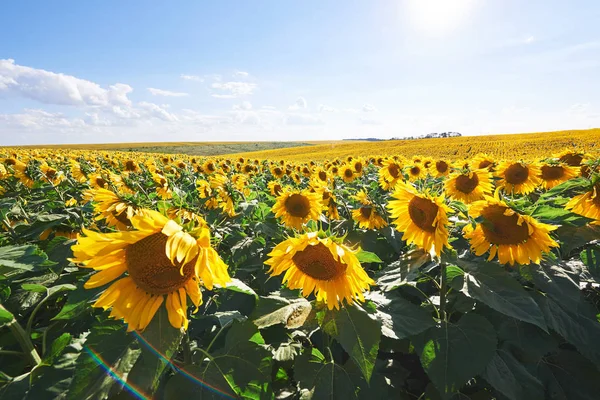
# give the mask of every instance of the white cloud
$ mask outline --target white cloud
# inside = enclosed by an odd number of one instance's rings
[[[323,104],[320,104],[318,107],[318,112],[323,113],[332,112],[330,113],[338,111],[334,108]]]
[[[298,97],[295,103],[287,108],[292,111],[307,109],[307,102],[305,98],[303,97]]]
[[[18,96],[35,100],[46,104],[80,106],[91,106],[132,105],[127,96],[133,89],[128,85],[119,83],[110,86],[106,89],[93,82],[67,75],[15,64],[14,60],[10,59],[0,60],[0,93],[4,92]]]
[[[169,121],[173,122],[178,120],[177,116],[167,111],[162,107],[156,104],[147,102],[141,102],[137,104],[144,112],[148,116],[154,117],[165,121]]]
[[[531,35],[527,37],[522,41],[526,44],[530,44],[534,42],[536,40],[534,36]]]
[[[244,71],[238,71],[240,70],[236,71],[233,74],[234,77],[245,78],[249,77],[249,73]]]
[[[379,120],[368,118],[361,118],[363,117],[359,118],[359,124],[364,125],[382,125],[382,122]]]
[[[362,108],[362,111],[365,112],[373,112],[377,111],[377,108],[374,106],[370,104],[364,104]]]
[[[286,116],[284,121],[286,125],[303,125],[307,126],[314,125],[324,125],[324,121],[318,117],[310,114],[302,114],[296,113],[294,114],[290,114]]]
[[[256,89],[259,86],[255,83],[236,81],[221,83],[223,82],[215,82],[210,86],[214,89],[220,90],[224,93],[218,93],[212,94],[213,97],[218,98],[234,98],[253,94]]]
[[[188,93],[180,92],[176,92],[165,90],[153,88],[148,88],[148,90],[151,94],[155,96],[176,97],[185,97],[190,95]]]
[[[572,105],[571,105],[567,111],[572,114],[584,114],[589,112],[591,107],[591,103],[576,103]]]
[[[22,113],[14,114],[0,114],[0,122],[4,123],[9,127],[33,130],[41,130],[49,128],[55,128],[63,130],[69,130],[85,126],[85,122],[81,119],[70,119],[61,113],[52,113],[39,109],[25,109]]]
[[[190,75],[182,74],[180,75],[181,79],[192,81],[203,82],[204,82],[204,78],[201,77],[196,75]]]
[[[247,101],[243,101],[241,104],[237,104],[233,106],[233,109],[236,110],[250,110],[252,109],[252,105],[251,103]]]

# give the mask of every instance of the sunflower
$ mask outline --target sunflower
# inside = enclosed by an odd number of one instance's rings
[[[539,176],[541,180],[541,184],[544,189],[550,189],[564,182],[577,176],[579,172],[577,168],[564,164],[553,164],[547,163],[542,165],[540,169],[541,172]]]
[[[359,190],[355,195],[350,196],[350,198],[359,202],[360,204],[365,205],[371,205],[372,203],[367,193],[363,190]]]
[[[444,160],[437,160],[431,169],[432,175],[437,176],[435,177],[440,177],[449,175],[450,169],[450,163]]]
[[[50,167],[47,163],[43,162],[40,166],[40,169],[43,175],[42,179],[50,183],[55,186],[61,183],[65,178],[63,171],[58,171],[54,168]]]
[[[86,182],[87,180],[86,176],[82,169],[81,165],[75,160],[71,160],[69,161],[71,169],[70,167],[71,174],[75,180],[81,183]]]
[[[206,198],[211,196],[212,190],[209,182],[205,180],[198,180],[196,183],[196,187],[200,198]]]
[[[469,215],[475,219],[481,217],[482,221],[475,226],[467,225],[463,230],[465,238],[469,239],[472,251],[479,257],[489,250],[488,260],[492,260],[497,254],[499,263],[514,265],[515,262],[524,265],[532,262],[539,263],[543,252],[549,252],[551,247],[559,246],[549,235],[550,231],[557,229],[556,226],[540,223],[532,217],[520,214],[510,208],[502,201],[497,198],[487,196],[484,200],[472,203],[469,209]]]
[[[318,182],[323,185],[327,185],[329,182],[329,176],[327,172],[323,168],[319,167],[314,170],[313,175],[313,180]]]
[[[391,217],[395,219],[394,223],[400,232],[404,232],[402,240],[406,240],[408,245],[413,243],[428,252],[434,252],[439,256],[444,246],[450,247],[448,241],[449,233],[447,228],[448,222],[447,214],[451,209],[444,204],[444,196],[434,196],[426,192],[421,194],[410,184],[399,182],[392,196],[395,200],[390,201],[388,205]]]
[[[362,175],[364,167],[364,162],[361,158],[352,161],[352,165],[356,174],[358,175]]]
[[[378,173],[379,177],[379,183],[383,190],[389,190],[393,188],[399,180],[403,180],[402,171],[402,166],[393,159],[388,159],[383,162],[383,166],[379,169]]]
[[[217,171],[217,167],[215,161],[210,160],[210,159],[203,163],[202,167],[202,171],[206,174],[208,175],[213,173]]]
[[[285,174],[285,169],[279,166],[273,166],[270,170],[273,176],[279,179],[283,177]]]
[[[109,186],[109,181],[103,176],[99,173],[90,176],[89,181],[90,186],[95,189],[105,189]]]
[[[594,220],[591,224],[600,225],[600,180],[592,186],[590,190],[583,194],[576,196],[569,201],[565,206],[566,209],[572,211],[572,212]]]
[[[479,154],[473,158],[470,164],[470,168],[475,170],[478,169],[486,169],[493,173],[496,162],[494,158],[484,153],[481,154]]]
[[[352,217],[358,224],[360,228],[367,229],[379,229],[383,227],[387,226],[387,222],[378,214],[375,208],[371,205],[363,205],[360,207],[352,211]]]
[[[408,174],[410,183],[411,182],[413,182],[419,179],[425,178],[427,174],[427,172],[425,168],[421,165],[417,163],[416,163],[411,166],[406,167],[406,171]]]
[[[269,259],[264,263],[270,266],[269,273],[274,276],[284,273],[283,282],[291,289],[302,289],[302,296],[307,297],[314,292],[317,300],[325,303],[330,310],[334,308],[338,309],[345,299],[349,305],[356,301],[364,302],[363,292],[375,283],[367,274],[362,267],[356,256],[357,250],[353,250],[339,242],[338,238],[325,236],[325,233],[311,232],[280,242],[269,254]]]
[[[502,188],[505,192],[513,194],[527,194],[535,190],[541,182],[539,177],[540,173],[540,168],[534,164],[526,164],[522,162],[502,162],[497,166],[496,176],[501,179],[497,182],[497,188]]]
[[[165,176],[155,173],[152,174],[153,179],[157,186],[156,191],[157,194],[164,200],[172,198],[172,192],[168,185],[168,182]]]
[[[282,186],[279,182],[275,181],[269,181],[267,185],[272,196],[278,196],[283,192],[283,188]]]
[[[210,290],[214,284],[224,285],[230,280],[226,266],[216,253],[210,246],[210,235],[207,229],[201,229],[198,240],[183,231],[181,226],[155,211],[145,210],[131,220],[135,231],[108,233],[100,233],[84,229],[85,236],[79,236],[77,244],[72,247],[75,262],[86,268],[91,268],[97,271],[83,286],[87,289],[97,288],[113,282],[99,297],[92,306],[105,309],[112,308],[110,316],[117,319],[123,319],[128,326],[128,331],[145,329],[163,302],[166,307],[170,324],[176,329],[187,328],[187,296],[197,309],[202,302],[200,282]]]
[[[341,178],[342,178],[344,182],[349,183],[353,181],[356,177],[357,175],[351,165],[345,165],[340,168],[339,169],[338,173]]]
[[[123,164],[123,168],[124,172],[129,173],[133,173],[140,172],[140,169],[138,165],[134,160],[130,159],[127,159]]]
[[[582,151],[576,151],[568,148],[554,156],[559,159],[557,160],[571,166],[577,167],[581,165],[584,160],[588,155]]]
[[[168,218],[181,222],[181,224],[187,224],[191,222],[196,226],[204,227],[208,225],[207,224],[203,217],[190,210],[184,208],[170,207],[166,212]]]
[[[483,199],[486,194],[491,194],[493,187],[491,179],[491,173],[484,169],[481,169],[470,172],[457,172],[452,174],[444,183],[446,193],[449,197],[467,204],[479,200]]]
[[[110,190],[99,188],[101,189],[90,190],[84,193],[84,197],[95,202],[94,211],[99,215],[94,219],[97,221],[105,219],[108,225],[119,230],[125,230],[131,227],[131,218],[136,214],[138,210],[136,206],[128,202],[120,196]]]
[[[272,209],[276,218],[282,217],[282,222],[288,227],[299,229],[302,227],[302,224],[310,220],[318,220],[321,212],[321,196],[317,193],[312,193],[308,190],[297,191],[286,188],[277,198],[275,204]]]

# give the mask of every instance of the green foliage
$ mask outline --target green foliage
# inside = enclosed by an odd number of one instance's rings
[[[266,164],[257,165],[263,171],[250,176],[245,186],[251,191],[230,188],[236,215],[228,216],[219,209],[209,209],[194,187],[198,179],[211,179],[198,171],[198,164],[163,172],[173,193],[173,199],[158,198],[148,166],[140,163],[141,171],[121,176],[136,189],[125,196],[134,204],[167,213],[173,207],[197,212],[205,219],[212,235],[212,245],[228,266],[232,280],[226,287],[202,288],[203,303],[197,312],[188,309],[189,328],[185,333],[171,326],[163,305],[143,332],[127,332],[123,321],[109,319],[108,311],[90,307],[107,286],[86,290],[83,285],[93,272],[71,264],[73,239],[57,234],[81,231],[84,225],[106,233],[112,229],[95,217],[92,204],[80,201],[89,184],[76,182],[64,167],[68,180],[54,186],[39,180],[29,189],[12,177],[1,180],[7,194],[0,203],[0,399],[75,399],[134,398],[355,399],[395,398],[402,399],[596,399],[600,390],[600,258],[600,227],[564,208],[568,200],[588,189],[590,179],[576,178],[545,192],[537,191],[527,196],[504,196],[512,206],[542,222],[561,226],[551,234],[561,246],[545,255],[540,265],[502,265],[486,256],[476,256],[460,232],[469,221],[467,204],[447,200],[452,211],[450,230],[452,248],[437,257],[407,244],[392,224],[378,230],[360,229],[350,215],[358,205],[349,197],[365,189],[376,210],[389,223],[385,209],[391,194],[378,186],[377,168],[366,164],[362,176],[344,185],[338,177],[333,191],[342,220],[335,222],[324,216],[309,226],[335,235],[351,246],[367,274],[376,282],[362,300],[330,310],[312,294],[286,288],[282,276],[270,276],[264,263],[273,247],[296,232],[283,227],[271,210],[275,200],[266,184],[274,179]],[[99,158],[96,166],[79,159],[87,174],[100,168],[118,174],[111,160]],[[442,179],[430,178],[416,182],[417,187],[440,193]],[[298,184],[287,174],[279,182],[306,189],[310,180],[300,175]],[[65,199],[76,199],[79,204],[66,207]]]

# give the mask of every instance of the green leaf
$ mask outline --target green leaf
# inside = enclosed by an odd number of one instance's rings
[[[72,338],[71,334],[67,333],[64,333],[56,339],[53,343],[47,355],[44,355],[43,363],[51,364],[61,355],[63,351],[70,343]]]
[[[166,307],[160,307],[150,323],[143,332],[135,334],[141,344],[142,353],[136,362],[128,376],[128,381],[147,395],[153,395],[158,388],[160,380],[166,369],[171,359],[177,351],[183,337],[183,333],[181,329],[174,328],[169,321]]]
[[[418,334],[434,326],[435,322],[430,312],[423,308],[410,302],[401,296],[398,291],[392,291],[384,293],[372,292],[367,295],[368,299],[373,301],[378,305],[377,309],[376,316],[382,323],[382,334],[393,339],[401,339]]]
[[[24,284],[20,286],[25,290],[27,291],[41,293],[45,293],[47,292],[47,288],[43,285],[37,284]]]
[[[200,352],[202,365],[194,365],[181,370],[167,382],[165,389],[165,398],[183,398],[187,395],[191,398],[216,399],[224,395],[231,397],[254,398],[270,398],[266,394],[269,390],[264,384],[270,380],[272,353],[263,347],[264,341],[257,328],[251,321],[239,322],[235,321],[227,334],[224,348],[209,357],[204,352]],[[198,380],[204,385],[197,385]]]
[[[47,255],[36,246],[30,245],[25,245],[23,246],[8,246],[0,247],[0,275],[11,276],[27,271],[33,270],[37,266],[41,265],[47,261]]]
[[[592,276],[596,281],[600,281],[600,245],[596,244],[596,245],[588,247],[580,253],[580,257],[582,262],[587,266],[589,271]]]
[[[571,179],[547,191],[539,197],[538,203],[544,203],[549,201],[553,201],[558,196],[568,191],[576,189],[581,189],[585,188],[591,184],[589,180],[585,178],[579,177],[580,178]]]
[[[546,398],[554,400],[565,399],[592,400],[596,400],[600,391],[600,374],[593,364],[588,361],[581,355],[573,351],[562,349],[557,353],[546,357],[539,365],[539,375],[543,381],[546,388]]]
[[[337,340],[359,368],[368,382],[372,373],[378,351],[381,334],[381,323],[375,319],[359,306],[355,304],[356,305],[343,307],[339,310],[332,310],[328,311],[327,320],[322,327],[325,332]]]
[[[228,282],[225,288],[225,289],[240,293],[241,293],[253,296],[257,299],[258,299],[258,294],[249,286],[240,280],[236,278],[232,278],[230,282]]]
[[[600,225],[586,225],[584,226],[577,227],[571,226],[560,226],[555,232],[559,239],[560,243],[560,250],[563,259],[567,259],[573,250],[580,248],[589,243],[600,238]]]
[[[66,301],[59,313],[50,320],[67,320],[76,318],[84,312],[90,312],[91,309],[90,304],[91,301],[101,289],[86,289],[83,287],[83,283],[78,283],[79,287],[72,291],[67,296]]]
[[[0,327],[12,321],[14,318],[13,314],[11,313],[7,310],[2,307],[0,307]]]
[[[526,290],[499,265],[491,263],[483,262],[474,263],[463,260],[458,261],[465,270],[465,278],[462,292],[466,295],[482,302],[499,312],[517,319],[534,324],[547,332],[547,327],[542,313],[537,304]]]
[[[419,274],[419,270],[424,266],[427,266],[428,268],[437,266],[437,262],[432,260],[429,254],[420,249],[416,249],[410,251],[405,254],[397,261],[388,265],[378,274],[377,285],[379,286],[385,291],[393,290],[402,285],[416,280]]]
[[[537,288],[543,291],[557,301],[576,307],[581,302],[582,298],[578,280],[579,273],[575,274],[573,273],[569,274],[569,266],[575,267],[574,262],[560,263],[553,265],[546,264],[529,266],[531,276],[533,282]]]
[[[261,329],[277,324],[283,324],[290,329],[296,329],[303,325],[310,313],[312,309],[311,303],[304,298],[286,298],[276,295],[272,295],[265,297],[261,296],[257,308],[253,314],[254,318],[254,323]]]
[[[560,335],[577,348],[582,355],[592,361],[598,366],[600,366],[600,343],[598,339],[600,336],[600,325],[596,318],[595,311],[587,302],[582,302],[575,308],[550,297],[537,294],[535,298],[540,307],[543,312],[549,327]]]
[[[511,400],[530,399],[540,399],[544,398],[544,388],[541,382],[510,353],[506,350],[499,349],[481,376],[492,385],[497,391]]]
[[[67,395],[67,399],[82,399],[92,395],[97,391],[107,386],[111,386],[115,381],[111,378],[107,381],[105,380],[106,376],[105,368],[113,368],[119,365],[119,361],[126,354],[128,346],[133,342],[133,336],[126,333],[125,326],[121,321],[106,320],[93,326],[90,333],[87,337],[84,350],[77,360],[74,374]]]
[[[326,362],[324,357],[318,350],[313,348],[312,350],[307,349],[301,355],[296,358],[294,365],[294,377],[300,387],[311,392],[307,398],[320,399],[356,399],[355,387],[357,387],[351,379],[349,374],[342,366],[332,362]]]
[[[471,313],[462,316],[456,324],[443,321],[440,326],[432,328],[413,339],[413,343],[418,352],[423,367],[436,387],[444,397],[448,398],[457,391],[470,379],[482,372],[493,358],[495,353],[497,340],[494,328],[484,317]]]
[[[380,263],[384,262],[377,256],[377,254],[367,251],[361,249],[356,255],[357,258],[360,263]]]

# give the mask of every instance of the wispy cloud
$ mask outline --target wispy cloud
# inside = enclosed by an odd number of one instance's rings
[[[176,97],[185,97],[190,95],[188,93],[180,92],[176,92],[165,90],[153,88],[148,88],[148,90],[151,94],[155,96]]]
[[[221,91],[221,93],[212,94],[213,97],[218,98],[234,98],[253,94],[258,86],[256,83],[236,81],[229,82],[215,82],[211,84],[211,87]]]
[[[204,82],[204,78],[196,75],[191,75],[181,74],[180,77],[185,80],[192,81],[200,82]]]

